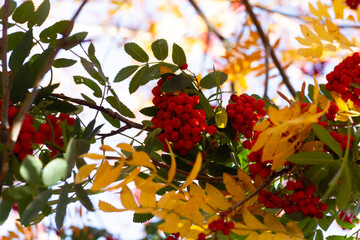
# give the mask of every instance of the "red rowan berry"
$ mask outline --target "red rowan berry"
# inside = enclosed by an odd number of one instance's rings
[[[206,240],[206,234],[204,233],[199,233],[197,240]]]
[[[184,143],[184,145],[185,149],[189,150],[193,148],[194,146],[194,144],[192,140],[186,140]]]
[[[247,149],[251,149],[252,145],[252,144],[249,140],[245,140],[242,144],[243,148]],[[249,154],[248,158],[250,156]]]
[[[270,175],[270,169],[266,168],[263,168],[259,173],[260,177],[264,179]]]
[[[175,128],[177,129],[181,127],[182,125],[182,121],[178,118],[173,118],[171,121],[171,125]]]
[[[211,125],[209,127],[208,125],[207,132],[211,135],[215,135],[217,131],[217,128],[215,126]]]
[[[328,207],[326,203],[320,203],[319,205],[319,209],[322,211],[326,211]]]
[[[184,70],[188,68],[188,64],[186,62],[184,65],[180,66],[180,69]]]

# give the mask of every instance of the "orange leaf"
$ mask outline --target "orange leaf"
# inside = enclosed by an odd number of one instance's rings
[[[126,210],[127,209],[119,209],[108,203],[101,200],[100,200],[98,205],[99,209],[105,212],[122,212]]]
[[[74,183],[77,184],[79,184],[81,182],[90,175],[91,172],[95,169],[96,165],[97,164],[93,164],[89,165],[85,165],[81,166],[77,174],[76,174]]]
[[[167,183],[170,184],[172,181],[175,175],[176,169],[176,162],[173,151],[171,147],[171,146],[167,140],[166,138],[165,140],[171,155],[171,165],[169,170],[168,175]]]
[[[197,176],[201,168],[202,162],[202,157],[201,153],[198,153],[195,163],[193,166],[193,167],[185,182],[179,189],[180,190],[181,190],[190,185],[192,182]]]
[[[98,154],[92,153],[87,153],[80,155],[79,158],[89,158],[93,160],[102,160],[106,158],[106,156]]]
[[[134,198],[133,194],[130,189],[126,186],[125,185],[122,189],[121,193],[120,191],[120,196],[121,202],[125,209],[132,210],[133,210],[139,207],[138,206]]]

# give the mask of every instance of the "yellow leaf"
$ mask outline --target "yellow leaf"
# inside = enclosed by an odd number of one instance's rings
[[[283,233],[278,233],[273,236],[275,238],[273,239],[280,240],[291,240],[292,238],[290,236]]]
[[[311,13],[316,16],[319,17],[321,17],[321,13],[320,15],[319,13],[310,2],[309,2],[308,6]]]
[[[357,12],[356,10],[357,14],[357,20],[360,21],[360,8],[357,8]]]
[[[140,172],[140,167],[138,168],[134,169],[136,170],[131,171],[131,173],[127,175],[123,181],[121,183],[117,184],[114,186],[107,188],[105,189],[108,191],[109,191],[113,190],[118,189],[131,182],[137,177]]]
[[[164,219],[168,213],[168,211],[155,209],[151,212],[154,216],[160,217],[158,218]]]
[[[139,177],[134,179],[135,184],[137,188],[141,189],[142,191],[153,192],[155,193],[156,192],[165,186],[166,185],[162,183],[154,182],[153,180],[156,176],[157,175],[153,175],[147,178],[148,179],[143,179]]]
[[[345,5],[344,5],[342,0],[333,0],[333,4],[335,16],[336,17],[334,18],[343,19],[344,15],[344,11]]]
[[[165,193],[157,203],[158,208],[160,209],[164,209],[173,210],[178,203],[177,202],[173,197],[176,194],[174,193],[176,192],[173,191]]]
[[[274,214],[267,212],[264,218],[264,223],[267,228],[275,232],[281,232],[285,231],[285,227],[281,224],[277,217],[273,215]]]
[[[243,169],[238,169],[237,175],[241,181],[243,181],[245,185],[250,192],[252,192],[256,191],[256,189],[254,185],[252,183],[252,179],[248,174],[247,175]]]
[[[286,224],[285,228],[288,232],[292,233],[301,238],[304,238],[303,232],[301,230],[296,223],[297,222],[291,221]]]
[[[306,39],[310,39],[312,42],[316,43],[321,44],[321,42],[318,36],[315,35],[307,26],[303,25],[300,26],[301,30],[302,33]]]
[[[197,176],[201,168],[202,162],[202,156],[200,152],[199,152],[196,159],[195,164],[194,164],[192,169],[185,182],[179,189],[180,190],[181,190],[190,185],[192,182]]]
[[[210,200],[215,206],[217,208],[221,210],[225,210],[230,207],[231,207],[231,205],[225,197],[217,188],[212,185],[208,183],[206,183],[206,189],[207,195],[211,198]]]
[[[77,174],[76,174],[74,183],[77,184],[79,184],[81,182],[90,175],[91,172],[95,169],[96,165],[97,164],[86,165],[81,166]]]
[[[327,44],[325,45],[324,46],[324,50],[334,52],[337,50],[336,46],[332,44]]]
[[[325,22],[325,24],[329,33],[336,34],[339,30],[338,31],[338,26],[331,21],[332,20],[326,19]]]
[[[167,145],[170,152],[171,158],[171,164],[168,174],[168,176],[167,182],[169,185],[172,181],[175,175],[176,171],[176,162],[173,151],[171,147],[171,146],[167,140],[166,138],[165,140]]]
[[[307,22],[311,22],[310,23],[314,21],[315,19],[313,17],[301,16],[300,18]]]
[[[119,209],[108,203],[101,200],[100,200],[98,204],[99,209],[105,212],[122,212],[126,210],[123,209]]]
[[[326,109],[328,106],[330,102],[330,100],[324,96],[319,94],[318,97],[318,101],[321,109]]]
[[[334,100],[336,104],[339,108],[339,112],[341,113],[342,112],[348,112],[349,110],[348,106],[347,105],[343,99],[342,99],[340,94],[334,91],[333,92],[332,90],[331,95]]]
[[[127,164],[134,166],[140,166],[147,167],[155,171],[156,173],[156,169],[154,165],[150,160],[150,159],[149,155],[145,152],[141,151],[137,151],[132,153],[132,159],[126,161]]]
[[[134,151],[135,153],[135,151],[131,145],[126,143],[121,143],[117,145],[117,147],[125,151],[133,153]]]
[[[256,232],[252,232],[247,236],[246,240],[259,240],[260,239],[258,234]]]
[[[20,237],[15,233],[16,232],[10,231],[8,232],[8,233],[12,239],[15,239]]]
[[[311,54],[313,50],[312,48],[301,48],[297,50],[297,52],[298,54],[303,56],[305,57],[309,57]]]
[[[181,220],[182,224],[183,223],[182,227],[181,227],[179,232],[181,237],[184,238],[187,234],[189,231],[192,224],[192,222],[187,220]]]
[[[107,145],[102,145],[100,148],[100,150],[107,151],[115,151],[116,153],[116,150],[111,147]]]
[[[318,46],[314,48],[311,54],[312,57],[315,58],[320,58],[322,56],[323,52],[323,46]]]
[[[355,16],[349,15],[347,18],[348,21],[351,21],[356,22],[356,21],[354,17]]]
[[[242,236],[250,234],[252,231],[253,230],[248,230],[248,227],[245,225],[241,223],[237,222],[235,222],[234,227],[235,228],[231,230],[231,231],[236,234]]]
[[[223,181],[227,190],[232,196],[234,201],[239,201],[245,198],[245,193],[241,186],[235,180],[230,174],[224,173],[223,174]]]
[[[320,17],[324,17],[328,19],[331,18],[327,10],[328,8],[329,7],[324,5],[320,2],[322,1],[318,1],[317,3],[318,9],[318,11],[320,15]]]
[[[25,234],[24,228],[20,225],[18,221],[15,222],[17,230],[23,234]]]
[[[298,37],[294,38],[301,44],[307,46],[312,46],[314,43],[309,39]]]
[[[266,120],[265,120],[260,123],[254,126],[254,130],[257,131],[264,131],[270,124],[270,122]]]
[[[215,122],[217,127],[221,128],[225,128],[227,124],[228,120],[228,115],[227,117],[226,109],[222,107],[220,108],[219,108],[217,112],[215,114]]]
[[[322,151],[324,146],[324,144],[320,141],[311,141],[309,142],[305,142],[307,143],[303,144],[299,150],[299,152],[309,152]]]
[[[160,73],[161,75],[167,73],[173,73],[171,69],[169,67],[162,65],[160,65]]]
[[[79,158],[89,158],[93,160],[102,160],[106,158],[104,155],[97,154],[93,153],[87,153],[80,155]]]
[[[244,209],[243,214],[243,218],[245,223],[249,228],[261,230],[267,230],[266,226],[262,223],[246,209]]]
[[[259,239],[264,240],[271,240],[273,239],[273,235],[269,232],[265,231],[267,232],[263,232],[259,235]],[[275,238],[274,238],[274,240],[279,240]]]
[[[172,212],[173,213],[169,213],[165,218],[165,222],[159,225],[158,228],[159,229],[167,233],[174,233],[179,232],[179,227],[181,226],[178,226],[180,219],[178,215]]]
[[[122,171],[125,161],[120,161],[122,162],[115,167],[114,168],[107,163],[109,162],[103,162],[105,163],[101,164],[94,180],[94,182],[91,188],[92,191],[97,191],[103,189],[109,185],[117,180]],[[101,169],[103,165],[104,169]]]
[[[313,26],[314,30],[318,35],[320,38],[321,39],[329,42],[333,42],[334,38],[331,34],[328,33],[323,24],[318,20],[317,20],[313,22]]]
[[[132,210],[138,208],[138,206],[130,189],[126,186],[125,185],[122,189],[121,193],[120,191],[120,196],[121,202],[125,209]]]
[[[141,191],[140,196],[140,203],[142,207],[149,207],[154,208],[156,207],[156,203],[155,192],[153,192]]]

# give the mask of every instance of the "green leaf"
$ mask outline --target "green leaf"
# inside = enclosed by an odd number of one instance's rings
[[[146,116],[152,117],[156,116],[159,110],[159,108],[152,106],[148,107],[146,107],[141,109],[140,112],[141,113],[145,115]]]
[[[85,139],[89,139],[89,137],[94,128],[96,119],[93,119],[86,127],[83,132],[82,138]]]
[[[40,41],[44,43],[49,43],[54,44],[56,39],[58,38],[58,34],[63,34],[69,23],[71,28],[70,30],[72,30],[73,26],[73,22],[72,22],[68,20],[63,20],[58,22],[57,22],[51,26],[43,30],[40,34]]]
[[[64,68],[74,65],[77,61],[72,59],[60,58],[55,60],[53,66],[56,68]]]
[[[33,73],[32,68],[31,68],[29,63],[24,64],[15,75],[13,80],[13,84],[11,89],[10,96],[13,103],[16,103],[20,101],[24,98],[27,91],[32,85],[34,80],[33,77]]]
[[[128,66],[123,68],[119,71],[115,77],[114,82],[120,82],[126,79],[132,75],[139,67],[138,65],[130,65],[132,66]]]
[[[346,238],[345,236],[337,235],[330,235],[332,236],[328,236],[327,235],[326,240],[345,240],[349,239],[347,240],[353,239],[352,237],[350,238]]]
[[[33,46],[33,34],[31,29],[25,33],[21,38],[18,44],[14,49],[9,59],[9,67],[15,75],[18,70],[19,70],[23,63],[25,59],[29,54]]]
[[[342,163],[345,164],[343,172],[341,176],[340,184],[338,186],[337,184],[338,192],[338,193],[336,197],[336,205],[337,205],[339,209],[345,209],[349,201],[352,190],[351,173],[349,167],[352,167],[351,164],[346,163]]]
[[[9,14],[7,15],[11,16],[15,10],[17,5],[15,1],[14,0],[10,0],[9,5]],[[4,9],[4,4],[0,9],[0,19],[4,18],[3,17]]]
[[[309,178],[313,184],[317,184],[321,182],[329,172],[329,166],[331,165],[327,164],[329,165],[323,165],[325,166],[320,165],[316,165],[312,167],[311,167],[305,172],[305,176]]]
[[[81,92],[82,97],[88,102],[96,105],[96,102],[86,95],[82,93]]]
[[[89,58],[96,66],[100,66],[100,64],[98,60],[95,55],[95,48],[92,42],[89,45],[88,50],[88,54]]]
[[[34,5],[32,1],[27,1],[23,3],[17,8],[16,9],[12,17],[15,22],[20,23],[24,23],[30,20],[34,14]]]
[[[40,73],[39,72],[43,70],[43,66],[49,61],[49,58],[53,51],[53,49],[52,48],[48,48],[40,54],[33,55],[29,61],[33,70],[34,76],[36,76]],[[49,69],[46,70],[49,71]]]
[[[67,163],[65,159],[58,158],[51,160],[44,168],[42,176],[42,180],[45,186],[51,186],[57,184],[59,180],[65,179],[65,178],[67,171]]]
[[[112,92],[114,96],[110,96],[106,98],[106,101],[122,115],[131,118],[135,118],[135,116],[131,110],[125,105],[120,101],[113,89],[111,89],[111,93]]]
[[[134,213],[133,218],[133,222],[138,223],[142,223],[146,222],[150,220],[154,217],[154,215],[149,213],[141,214],[143,213]]]
[[[160,128],[157,128],[149,133],[144,142],[145,146],[143,150],[144,151],[150,155],[152,153],[153,149],[153,148],[155,144],[158,140],[157,139],[158,134],[162,131]]]
[[[129,90],[130,94],[134,93],[139,87],[148,81],[148,75],[149,65],[147,64],[144,66],[138,71],[136,73],[132,78],[129,85]]]
[[[341,157],[343,153],[339,144],[335,139],[333,139],[327,130],[319,125],[314,123],[312,125],[314,132],[319,139],[326,145],[332,149],[339,157]]]
[[[356,225],[349,223],[340,219],[336,219],[336,222],[343,228],[347,229],[351,229],[355,227]]]
[[[227,126],[228,118],[226,111],[227,110],[223,107],[219,107],[221,108],[218,108],[215,114],[215,122],[217,127],[221,128],[225,128]]]
[[[8,52],[14,50],[15,48],[18,44],[22,38],[25,34],[24,32],[13,32],[15,33],[8,34]]]
[[[27,182],[35,184],[37,183],[41,183],[41,172],[43,165],[41,161],[37,158],[36,157],[31,155],[27,155],[25,159],[22,162],[20,166],[20,173],[21,175]]]
[[[5,199],[6,199],[13,202],[17,202],[27,197],[29,197],[36,193],[32,186],[28,185],[22,185],[24,186],[14,187],[10,187],[3,190],[2,195],[4,198]]]
[[[12,207],[13,203],[3,198],[2,197],[0,204],[0,226],[6,221],[8,217]]]
[[[68,50],[76,46],[84,41],[87,36],[88,33],[86,32],[80,32],[75,34],[74,34],[66,38],[65,42],[65,46],[64,44],[63,49]]]
[[[124,49],[127,54],[131,56],[134,60],[141,62],[147,62],[149,61],[149,57],[147,53],[137,44],[133,42],[129,42],[124,45]]]
[[[81,58],[81,63],[86,71],[88,72],[90,76],[91,76],[98,81],[101,85],[105,85],[105,80],[95,68],[94,69],[95,65],[91,62],[90,62],[83,58]]]
[[[323,234],[321,230],[316,230],[316,235],[315,240],[323,240],[324,239]]]
[[[179,66],[183,66],[186,62],[186,56],[184,51],[180,46],[175,43],[173,44],[172,53],[172,58],[173,62]]]
[[[92,203],[89,197],[88,196],[87,192],[85,191],[81,185],[77,184],[75,186],[75,190],[77,197],[84,207],[90,211],[94,211],[94,208]]]
[[[61,188],[58,203],[56,210],[56,214],[55,219],[56,226],[58,230],[61,230],[66,213],[66,209],[68,204],[68,196],[69,190],[69,186],[65,181],[65,183]]]
[[[39,6],[38,8],[28,22],[28,27],[31,28],[36,25],[39,26],[41,26],[44,22],[48,16],[50,11],[50,1],[48,0],[44,0]]]
[[[334,159],[333,159],[332,155],[322,152],[300,152],[293,155],[286,159],[289,161],[296,164],[314,165],[318,165],[329,164],[334,163]]]
[[[120,121],[111,117],[107,114],[103,112],[101,112],[103,116],[110,124],[116,128],[120,128]],[[106,109],[109,110],[111,111],[111,109]]]
[[[52,103],[47,106],[46,105],[46,110],[57,111],[57,112],[70,113],[77,111],[78,109],[77,107],[73,105],[68,102],[59,100],[55,98],[51,98]]]
[[[30,203],[26,208],[21,216],[21,218],[20,220],[22,225],[28,225],[43,207],[44,207],[48,200],[52,195],[52,190],[50,189],[46,189],[48,190],[43,191],[32,201]]]
[[[79,155],[86,153],[89,149],[90,148],[90,144],[87,140],[81,139],[77,139],[71,138],[67,146],[66,150],[65,159],[67,163],[66,179],[67,177],[68,179],[71,175],[71,172]]]
[[[228,76],[224,72],[216,71],[208,74],[203,78],[201,79],[200,84],[201,87],[206,89],[210,89],[215,87],[219,87],[227,80]]]
[[[49,97],[54,90],[58,87],[59,87],[60,84],[58,83],[56,84],[54,84],[40,89],[36,98],[35,103],[37,103],[43,99]]]
[[[319,226],[325,231],[327,231],[329,227],[334,220],[334,218],[330,216],[324,216],[323,218],[318,220]]]
[[[161,87],[161,91],[169,93],[171,93],[183,90],[187,87],[192,83],[192,81],[189,76],[188,76],[185,74],[178,74],[180,75],[176,75],[169,79],[165,81]]]
[[[100,87],[93,81],[87,78],[80,76],[73,76],[74,82],[77,84],[84,84],[89,87],[89,88],[93,90],[93,95],[96,97],[101,98],[102,96],[102,91]]]
[[[153,42],[151,46],[154,56],[159,60],[163,60],[167,58],[168,54],[168,45],[166,40],[164,39],[159,39],[154,42]]]

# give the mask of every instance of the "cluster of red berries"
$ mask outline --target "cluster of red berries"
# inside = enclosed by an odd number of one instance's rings
[[[208,126],[206,122],[206,112],[202,109],[195,109],[196,104],[198,104],[200,100],[197,95],[190,96],[183,92],[177,93],[164,93],[160,90],[164,80],[160,79],[157,84],[153,89],[152,92],[154,96],[153,103],[155,107],[160,108],[156,116],[151,119],[155,129],[156,128],[160,128],[164,131],[157,136],[160,142],[164,143],[164,151],[169,151],[165,143],[165,139],[172,143],[174,149],[179,150],[181,155],[187,155],[189,151],[193,148],[195,144],[201,141],[203,133],[207,132],[211,135],[215,134],[218,129],[214,126]]]
[[[229,235],[230,231],[230,230],[234,228],[234,222],[230,221],[225,221],[225,219],[221,218],[220,219],[212,221],[208,226],[208,228],[212,231],[222,231],[223,235]]]
[[[37,130],[33,127],[34,119],[33,117],[27,114],[26,114],[21,127],[18,139],[15,143],[13,151],[16,156],[21,160],[24,160],[27,155],[33,155],[33,143],[40,145],[44,144],[45,140],[48,140],[54,142],[60,146],[63,146],[63,142],[61,129],[59,124],[57,123],[58,119],[53,115],[48,115],[47,117],[51,123],[52,127],[47,123],[41,124]],[[10,106],[8,112],[8,116],[9,120],[10,128],[19,110],[19,109],[14,106]],[[75,119],[69,117],[69,115],[64,113],[60,113],[59,120],[63,122],[66,121],[69,126],[74,125]],[[50,147],[49,148],[51,151],[50,157],[52,158],[57,152],[57,150]],[[54,132],[54,135],[51,133]]]
[[[329,82],[325,85],[328,91],[335,91],[339,93],[344,101],[348,101],[349,99],[354,102],[355,107],[360,107],[360,99],[359,97],[360,93],[360,89],[352,86],[350,83],[354,83],[360,85],[360,53],[356,51],[353,55],[346,58],[335,67],[333,71],[326,75],[326,79]]]
[[[261,175],[259,176],[264,179],[268,177],[271,173],[271,161],[268,161],[262,162],[262,153],[263,149],[261,149],[255,152],[251,152],[248,156],[249,164],[249,172],[254,178],[257,174]]]
[[[304,215],[310,217],[315,217],[319,219],[323,218],[324,214],[322,213],[327,210],[327,203],[321,203],[319,197],[315,196],[316,190],[316,186],[312,185],[305,187],[303,181],[297,180],[295,181],[288,181],[285,188],[277,193],[272,193],[268,191],[264,190],[260,191],[258,201],[262,204],[267,208],[282,208],[286,213],[290,214],[300,212]],[[286,189],[288,191],[282,191]]]
[[[344,151],[346,149],[347,145],[348,138],[349,136],[347,134],[343,135],[334,131],[331,131],[330,134],[340,145],[342,150]],[[353,147],[352,146],[353,138],[354,137],[350,135],[350,139],[349,148]]]
[[[178,233],[173,233],[169,236],[164,239],[166,240],[178,240],[180,236],[180,235],[179,231]]]
[[[353,224],[353,220],[355,219],[355,215],[354,215],[350,213],[344,212],[346,211],[341,211],[339,214],[339,219],[343,221],[348,222],[348,223]]]
[[[246,94],[242,94],[239,96],[233,93],[230,98],[231,103],[226,106],[226,109],[229,120],[237,134],[242,133],[246,139],[251,139],[253,136],[253,128],[259,120],[259,118],[266,115],[265,106],[265,101],[261,99],[256,100],[253,96],[249,96]]]
[[[75,119],[64,113],[60,113],[59,118],[54,115],[47,115],[47,118],[48,122],[44,123],[39,126],[38,131],[41,135],[42,143],[46,140],[47,140],[54,143],[60,147],[64,147],[64,142],[62,136],[62,131],[60,126],[60,122],[65,122],[68,126],[73,126],[75,122]],[[58,151],[54,148],[48,145],[47,146],[51,152],[50,153],[50,157],[52,158],[56,155]]]
[[[360,0],[346,0],[346,4],[352,9],[356,10],[357,9],[359,4],[360,4]]]
[[[325,117],[330,121],[334,121],[337,113],[338,113],[339,109],[339,108],[335,103],[331,102],[330,101],[330,105],[327,113],[325,113]]]

